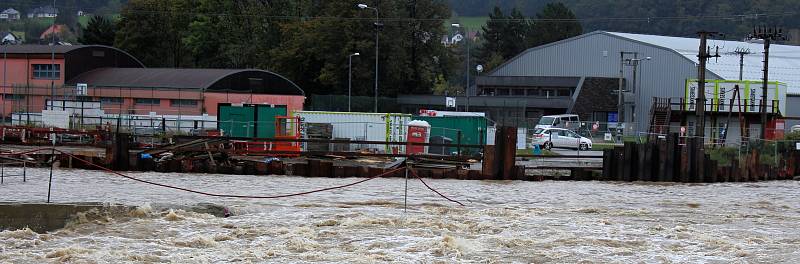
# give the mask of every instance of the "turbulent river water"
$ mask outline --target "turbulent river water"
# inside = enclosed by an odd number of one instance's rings
[[[417,181],[409,181],[408,208],[404,210],[404,179],[376,179],[349,188],[291,198],[267,200],[214,198],[152,186],[97,171],[59,170],[54,172],[53,202],[104,202],[137,206],[131,213],[81,219],[61,230],[39,234],[26,229],[0,232],[0,263],[68,262],[73,263],[218,263],[222,262],[263,263],[584,263],[800,263],[800,181],[774,182],[705,184],[651,184],[637,183],[426,180],[430,185],[444,194],[464,203],[463,207],[440,198]],[[143,179],[217,193],[264,195],[284,194],[345,184],[359,179],[303,178],[299,177],[160,173],[129,173]],[[47,169],[29,169],[27,184],[18,179],[7,179],[0,189],[1,201],[43,202],[46,198]],[[233,216],[226,218],[188,211],[155,209],[199,204],[210,203],[230,208]]]

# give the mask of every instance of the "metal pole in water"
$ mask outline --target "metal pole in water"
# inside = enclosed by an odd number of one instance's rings
[[[5,164],[4,162],[1,166],[0,164],[0,184],[3,184],[4,182],[4,170]]]
[[[405,181],[404,200],[404,213],[408,212],[407,211],[407,206],[408,188],[408,174],[409,166],[407,163],[405,170]],[[408,162],[407,159],[406,162]]]
[[[23,182],[26,182],[26,174],[27,162],[23,162]]]
[[[47,199],[47,203],[50,203],[51,191],[52,184],[53,170],[55,159],[54,155],[55,151],[55,134],[50,134],[53,135],[53,145],[51,151],[51,160],[49,176],[48,188]]]

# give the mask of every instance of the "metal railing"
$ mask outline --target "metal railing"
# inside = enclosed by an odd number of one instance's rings
[[[4,160],[0,160],[0,184],[4,184],[6,178],[21,177],[23,182],[27,182],[27,161],[19,161],[7,159],[2,159]],[[16,173],[8,173],[6,169],[10,167],[11,168],[21,168],[21,172]]]

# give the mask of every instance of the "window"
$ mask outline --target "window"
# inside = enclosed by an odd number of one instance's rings
[[[171,99],[170,102],[171,106],[174,107],[194,107],[198,105],[198,104],[197,100],[183,99]]]
[[[118,97],[102,97],[100,98],[101,104],[121,104],[123,103],[123,99]]]
[[[155,105],[159,105],[160,103],[160,99],[144,98],[136,98],[135,101],[136,104]]]
[[[538,88],[529,88],[531,89],[527,89],[527,96],[538,96],[540,95],[539,90]]]
[[[514,96],[524,96],[525,94],[525,89],[513,89],[512,92]]]
[[[570,90],[568,89],[559,89],[558,92],[558,96],[562,96],[566,97],[570,96]]]
[[[261,78],[248,78],[249,89],[253,90],[264,87],[264,80]]]
[[[33,79],[60,79],[60,64],[33,64]]]
[[[20,100],[24,99],[24,95],[16,94],[4,94],[4,100]]]
[[[542,117],[539,121],[538,125],[553,125],[555,118],[551,117]]]
[[[505,96],[509,95],[509,89],[497,89],[496,95],[499,96]]]

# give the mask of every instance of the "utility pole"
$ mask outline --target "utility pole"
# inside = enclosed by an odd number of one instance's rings
[[[620,54],[619,77],[619,83],[617,93],[618,98],[617,125],[617,135],[618,141],[622,141],[623,128],[622,126],[624,119],[624,94],[623,86],[624,76],[623,72],[625,64],[625,58],[624,58],[626,54],[633,54],[635,59],[638,55],[638,52],[633,52],[621,51]]]
[[[718,52],[714,55],[709,55],[710,51],[707,46],[707,39],[709,36],[713,36],[717,34],[716,32],[701,31],[697,33],[700,37],[700,44],[698,58],[699,63],[698,72],[698,95],[696,103],[696,113],[697,119],[695,135],[701,139],[701,143],[699,144],[700,150],[703,150],[705,131],[705,82],[706,64],[708,59],[714,57],[720,57]]]
[[[752,53],[749,48],[736,48],[734,52],[733,53],[738,55],[740,57],[739,68],[739,80],[743,80],[743,63],[744,65],[743,59],[745,55],[748,55]]]
[[[761,106],[761,124],[760,139],[766,139],[767,113],[767,101],[768,79],[769,51],[771,41],[776,40],[785,40],[788,38],[783,34],[782,29],[761,27],[762,28],[755,28],[752,34],[747,38],[752,39],[762,39],[764,43],[763,78],[762,83],[762,97],[760,106]]]

